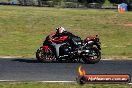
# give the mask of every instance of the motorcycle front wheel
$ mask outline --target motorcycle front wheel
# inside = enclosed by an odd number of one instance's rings
[[[51,49],[52,48],[47,48],[49,49],[45,50],[41,48],[39,49],[38,49],[36,53],[36,57],[39,62],[43,62],[42,63],[55,61],[56,58],[55,55]]]
[[[86,63],[94,64],[99,62],[101,58],[101,52],[99,51],[100,50],[95,47],[94,47],[90,49],[89,50],[89,54],[88,52],[85,56],[84,54],[82,60]]]

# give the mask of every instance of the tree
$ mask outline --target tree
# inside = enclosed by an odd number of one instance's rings
[[[117,4],[124,3],[128,3],[132,2],[132,0],[109,0],[110,3]]]
[[[65,0],[51,0],[54,2],[63,2]]]
[[[78,2],[78,0],[63,0],[66,2]]]
[[[83,3],[87,1],[85,0],[78,0],[79,3]]]
[[[114,4],[118,4],[124,2],[124,0],[109,0],[110,3]]]
[[[20,5],[34,5],[36,1],[37,0],[17,0]]]
[[[78,0],[78,2],[83,3],[99,3],[103,4],[105,1],[106,0]]]
[[[59,2],[65,1],[63,0],[38,0],[39,2],[48,1]]]

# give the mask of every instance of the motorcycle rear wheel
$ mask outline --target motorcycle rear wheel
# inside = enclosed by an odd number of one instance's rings
[[[87,63],[94,64],[99,62],[101,58],[101,52],[99,51],[100,50],[95,47],[94,47],[90,49],[90,53],[91,51],[92,53],[88,55],[84,55],[82,59],[85,63]]]
[[[39,62],[43,62],[42,63],[55,61],[56,58],[54,53],[52,52],[51,48],[49,48],[46,50],[45,50],[41,48],[39,49],[38,49],[36,53],[36,57]]]

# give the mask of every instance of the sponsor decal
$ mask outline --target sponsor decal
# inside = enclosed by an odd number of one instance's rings
[[[77,79],[77,83],[81,84],[90,83],[130,83],[131,79],[130,75],[128,74],[86,74],[86,72],[82,67],[81,65],[78,69],[78,75],[76,81]]]

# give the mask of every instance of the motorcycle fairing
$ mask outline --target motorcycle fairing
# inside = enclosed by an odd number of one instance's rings
[[[52,38],[51,41],[57,43],[61,43],[68,39],[68,36],[63,36],[61,37],[57,38],[59,37],[55,38]]]
[[[67,43],[57,44],[53,42],[52,43],[51,45],[55,48],[56,56],[59,57],[59,54],[60,50],[59,50],[62,45],[66,44]]]
[[[47,45],[40,47],[45,50],[48,50],[49,46],[45,46]]]

